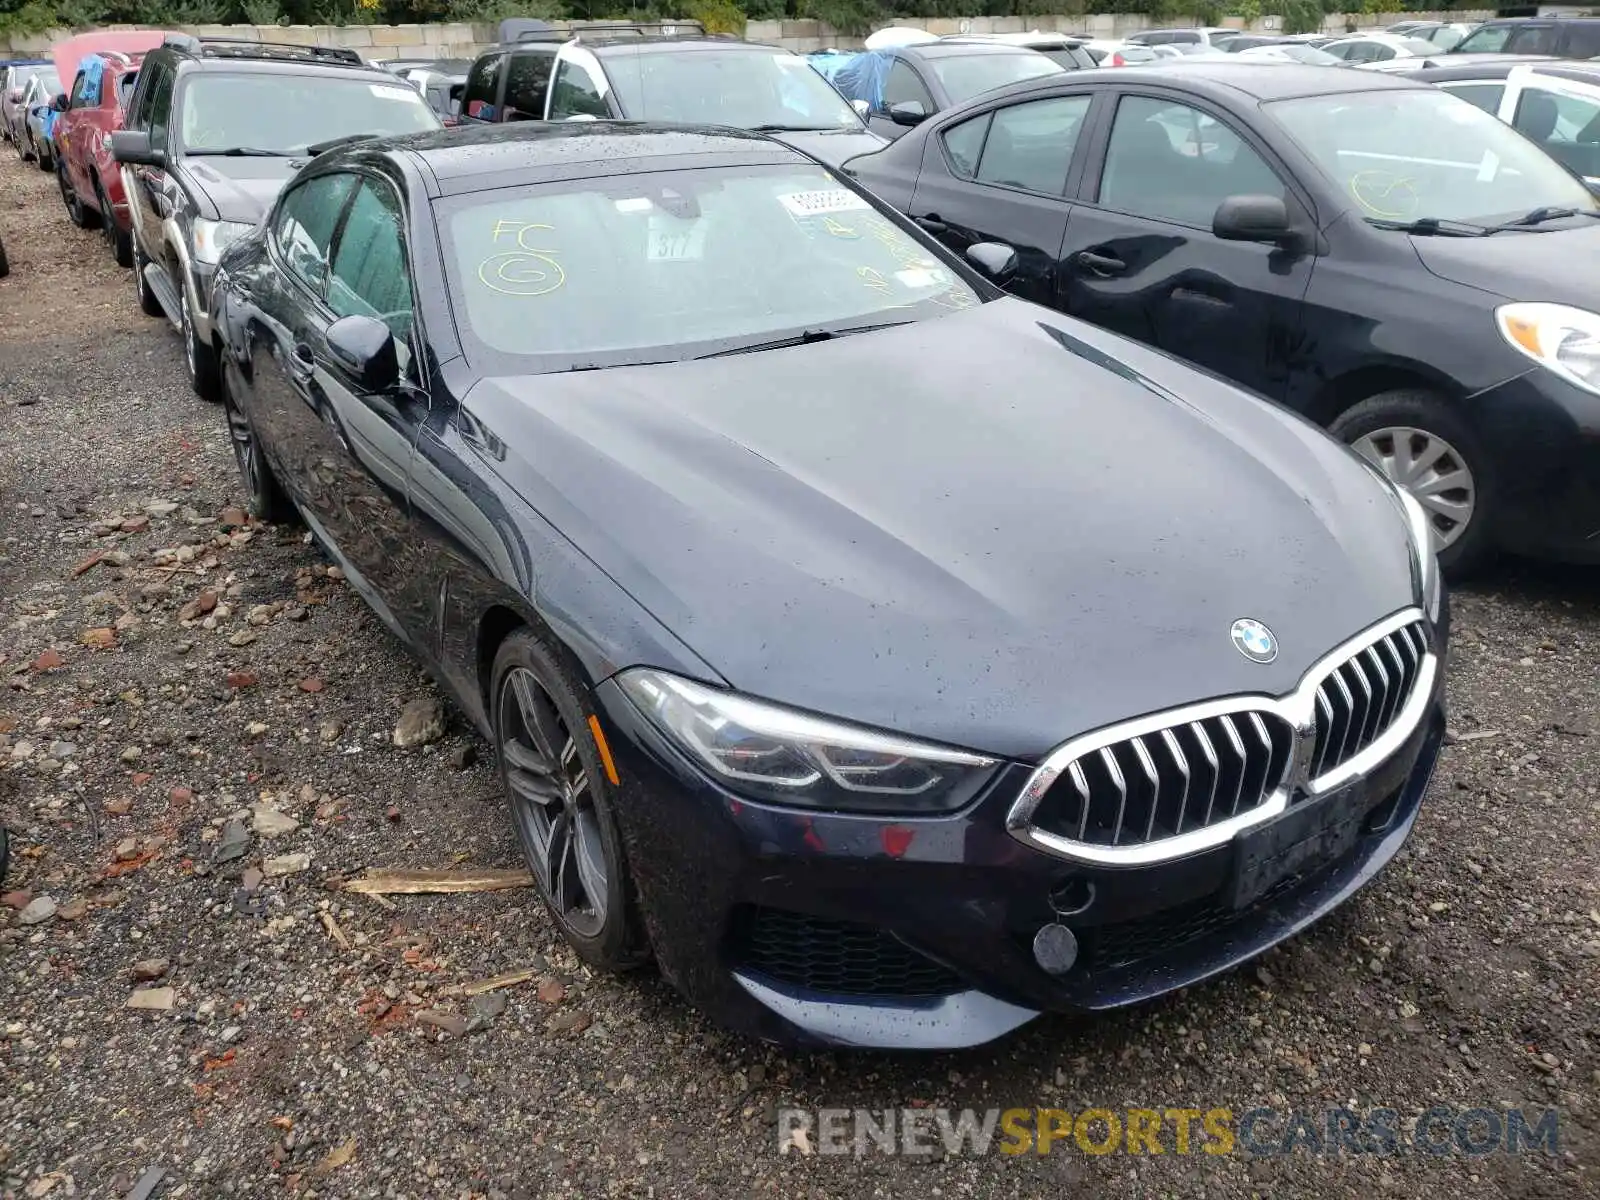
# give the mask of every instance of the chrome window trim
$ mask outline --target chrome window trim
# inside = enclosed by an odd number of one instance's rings
[[[1379,622],[1328,652],[1305,672],[1294,690],[1283,696],[1247,694],[1199,702],[1117,723],[1073,738],[1057,747],[1035,768],[1005,817],[1008,832],[1020,841],[1054,857],[1098,865],[1135,867],[1174,860],[1225,844],[1234,837],[1285,812],[1297,787],[1313,798],[1332,792],[1365,774],[1396,752],[1412,734],[1429,707],[1439,663],[1429,638],[1411,694],[1389,727],[1370,746],[1315,778],[1310,776],[1318,688],[1337,668],[1399,630],[1419,622],[1431,631],[1422,609],[1411,606]],[[1080,759],[1131,739],[1149,737],[1186,723],[1221,715],[1270,713],[1288,722],[1295,738],[1283,779],[1260,805],[1206,827],[1148,843],[1108,847],[1076,840],[1033,827],[1031,820],[1048,789]]]

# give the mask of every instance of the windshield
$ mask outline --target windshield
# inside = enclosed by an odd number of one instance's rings
[[[1403,48],[1418,56],[1426,56],[1436,54],[1440,48],[1428,40],[1414,37],[1403,37],[1399,39]]]
[[[1491,25],[1482,27],[1470,33],[1455,45],[1455,52],[1501,52],[1516,27],[1508,25]]]
[[[837,330],[946,316],[979,303],[978,293],[913,234],[820,168],[784,164],[618,175],[465,195],[438,205],[451,295],[462,332],[495,374],[534,373],[689,358],[811,330]]]
[[[1023,80],[1065,71],[1061,65],[1042,54],[1030,50],[1013,53],[930,57],[928,61],[954,106],[976,95]]]
[[[441,122],[414,87],[400,81],[386,82],[363,77],[272,72],[230,74],[205,72],[192,76],[182,100],[181,137],[184,152],[191,154],[219,153],[242,148],[288,155],[305,153],[309,146],[356,134],[391,135],[441,129]]]
[[[743,50],[731,47],[726,50],[645,51],[639,52],[614,51],[606,56],[605,67],[626,115],[631,119],[725,125],[746,128],[762,126],[815,129],[861,129],[860,119],[847,102],[800,56],[774,50]]]
[[[1437,89],[1409,89],[1322,96],[1273,102],[1263,106],[1292,136],[1327,176],[1368,218],[1407,222],[1423,218],[1476,222],[1522,214],[1544,205],[1595,212],[1597,202],[1580,181],[1510,127],[1466,101]]]
[[[1304,44],[1281,44],[1272,48],[1286,57],[1298,62],[1314,65],[1338,65],[1342,62],[1339,58],[1313,46]]]

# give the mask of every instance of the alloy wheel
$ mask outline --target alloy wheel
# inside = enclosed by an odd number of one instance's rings
[[[530,867],[563,923],[581,937],[596,937],[606,926],[611,873],[594,798],[595,783],[589,777],[572,734],[545,688],[531,670],[516,666],[505,677],[499,703],[499,741],[513,814]]]
[[[1356,439],[1353,448],[1420,503],[1428,517],[1436,551],[1442,551],[1457,541],[1470,526],[1477,502],[1477,484],[1465,458],[1449,441],[1430,431],[1407,426],[1382,427]]]
[[[191,382],[197,378],[197,360],[193,322],[187,292],[181,294],[180,304],[181,314],[181,334],[183,341],[188,372]]]

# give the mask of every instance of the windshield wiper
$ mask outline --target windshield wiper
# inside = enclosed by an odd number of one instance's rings
[[[1494,231],[1481,225],[1430,217],[1419,218],[1409,222],[1371,217],[1363,217],[1367,223],[1377,228],[1397,231],[1420,236],[1477,237],[1485,236]]]
[[[258,157],[295,157],[295,152],[287,150],[277,150],[242,146],[219,149],[192,149],[185,152],[190,156]]]
[[[708,359],[784,348],[820,342],[854,334],[911,324],[910,320],[894,320],[833,329],[820,327],[802,330],[799,334],[760,341],[696,356],[697,359]]]
[[[369,133],[356,133],[312,144],[307,146],[304,153],[311,156],[316,156],[335,148],[356,142],[372,139],[380,135]]]
[[[1535,226],[1550,221],[1580,216],[1593,217],[1600,216],[1600,211],[1582,211],[1570,207],[1548,206],[1541,206],[1533,209],[1519,218],[1489,228],[1489,233]]]
[[[747,127],[752,131],[765,133],[784,132],[854,132],[851,126],[803,124],[764,123]]]

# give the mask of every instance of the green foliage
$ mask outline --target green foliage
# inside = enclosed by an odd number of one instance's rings
[[[283,16],[278,0],[242,0],[241,6],[242,14],[248,23],[258,25],[276,25]]]
[[[698,21],[710,33],[725,33],[744,36],[747,20],[746,13],[732,0],[688,0],[688,16]]]

